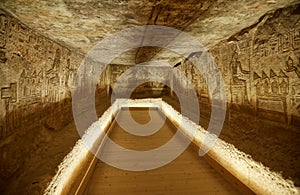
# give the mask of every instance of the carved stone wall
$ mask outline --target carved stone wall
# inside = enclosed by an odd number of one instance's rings
[[[300,9],[298,5],[280,9],[265,15],[255,24],[216,45],[209,50],[219,68],[215,70],[211,64],[199,60],[201,53],[195,53],[187,60],[183,60],[175,65],[192,81],[198,94],[200,105],[200,124],[206,128],[211,118],[210,114],[211,108],[210,102],[215,89],[212,85],[212,91],[208,91],[208,87],[204,78],[191,62],[197,61],[202,63],[207,72],[206,79],[210,79],[211,74],[221,74],[226,88],[227,112],[220,138],[233,145],[240,150],[248,154],[255,160],[264,164],[273,171],[281,173],[284,178],[292,180],[296,186],[300,186],[299,170],[299,141],[300,113],[300,79],[299,75],[300,65],[300,44],[299,40],[300,32]]]
[[[24,108],[25,112],[21,113],[23,116],[27,114],[26,110],[31,111],[38,103],[45,103],[59,102],[66,98],[70,98],[70,91],[72,84],[78,65],[81,61],[82,57],[69,49],[43,36],[36,33],[17,20],[11,17],[1,9],[0,14],[0,58],[1,68],[0,72],[1,84],[0,118],[2,119],[6,117],[6,121],[1,121],[0,125],[1,129],[1,137],[4,138],[10,135],[13,128],[12,124],[16,123],[21,116],[12,115],[12,118],[7,118],[8,114],[17,109]]]
[[[250,113],[269,120],[299,126],[300,124],[300,23],[299,6],[290,6],[265,15],[254,25],[246,29],[213,47],[210,51],[222,75],[226,88],[226,92],[229,110],[233,110]],[[207,87],[204,80],[191,64],[187,61],[183,65],[179,67],[195,85],[201,102],[205,101],[209,95]],[[191,61],[197,60],[197,54],[191,58]],[[207,67],[210,71],[214,71],[211,67]]]
[[[129,92],[133,92],[132,96],[139,94],[153,97],[158,96],[162,94],[166,88],[166,86],[170,86],[171,77],[166,77],[166,75],[172,75],[168,73],[171,71],[170,67],[158,66],[151,66],[147,65],[141,66],[141,65],[137,68],[129,65],[125,65],[111,64],[108,71],[109,78],[107,78],[110,88],[113,89],[116,87],[116,84],[122,75],[126,77],[122,77],[122,81],[118,87],[120,87],[117,95],[123,95]],[[164,83],[154,82],[161,78],[165,78]],[[136,86],[137,82],[141,84],[140,86]]]
[[[22,165],[25,156],[39,144],[43,139],[37,140],[43,128],[49,130],[58,130],[72,119],[71,104],[71,90],[73,85],[73,81],[78,67],[82,60],[83,56],[60,44],[32,30],[3,10],[0,9],[0,170],[0,184],[16,172]]]

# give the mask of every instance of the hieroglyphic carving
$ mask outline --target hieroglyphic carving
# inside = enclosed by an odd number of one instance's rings
[[[17,84],[15,83],[11,83],[9,87],[2,87],[1,90],[1,99],[8,99],[11,101],[9,102],[15,103],[17,100]]]
[[[70,106],[70,102],[66,98],[70,97],[75,71],[83,58],[82,55],[70,50],[64,46],[35,32],[5,11],[0,8],[0,156],[5,157],[8,163],[15,162],[16,167],[23,165],[21,160],[19,163],[20,158],[14,154],[8,157],[4,152],[3,147],[15,148],[16,141],[19,141],[21,145],[26,145],[25,150],[17,149],[19,154],[26,156],[35,143],[31,144],[31,136],[35,140],[34,136],[40,136],[39,132],[43,129],[43,125],[50,123],[48,119],[56,121],[52,123],[58,124],[59,128],[68,120],[69,115],[65,114]],[[62,116],[57,120],[56,115],[50,113],[59,110]],[[13,174],[15,170],[8,169],[4,172],[9,172]],[[55,107],[52,106],[55,101]],[[67,50],[67,54],[63,53]]]
[[[266,56],[271,55],[277,54],[279,50],[279,41],[277,37],[271,37],[269,40],[268,45],[269,43],[268,48],[266,54]]]
[[[7,29],[7,37],[10,39],[12,39],[16,41],[17,41],[17,39],[13,39],[17,37],[17,32],[16,34],[17,30],[17,26],[18,26],[16,21],[14,20],[8,20]]]
[[[6,44],[6,31],[7,19],[5,15],[4,14],[0,14],[0,62],[5,63],[7,59],[6,56],[5,48]]]
[[[286,115],[294,114],[300,117],[300,112],[298,112],[300,103],[300,93],[299,89],[300,83],[299,77],[300,73],[300,45],[299,16],[295,15],[283,16],[279,14],[271,18],[266,17],[267,21],[262,22],[258,25],[250,29],[245,29],[232,38],[222,42],[213,47],[210,51],[214,57],[217,64],[222,74],[223,80],[225,84],[228,101],[234,104],[243,105],[257,113],[264,109],[270,111],[269,116],[271,119],[273,114],[277,121],[288,122]],[[277,24],[279,21],[288,25],[274,26],[274,18]],[[187,68],[183,72],[189,71],[190,66],[182,66],[182,68]],[[203,78],[197,76],[197,81],[201,81],[205,82]],[[198,90],[201,92],[203,86],[201,83]],[[208,68],[209,64],[203,65]]]
[[[299,30],[297,29],[289,29],[289,30],[282,34],[277,35],[279,36],[274,36],[268,35],[269,37],[270,38],[266,39],[264,34],[264,39],[259,36],[258,37],[254,42],[253,52],[254,56],[258,58],[265,57],[272,55],[278,55],[276,54],[286,53],[300,49],[300,39]]]
[[[18,24],[18,35],[19,39],[17,40],[21,43],[26,42],[28,43],[29,41],[28,36],[29,32],[28,34],[28,28],[26,28],[23,24],[19,23]]]
[[[293,31],[288,31],[288,32],[280,37],[280,51],[285,52],[289,52],[291,50],[292,46],[293,39],[292,32]]]
[[[37,75],[36,70],[30,71],[23,70],[19,79],[19,91],[20,103],[23,104],[33,104],[38,102],[41,101],[41,92],[40,88],[42,87],[42,83],[41,81],[43,78],[43,76],[40,71]]]
[[[246,38],[241,40],[237,43],[239,51],[241,54],[248,54],[248,56],[251,52],[251,40],[248,38]]]
[[[30,29],[24,24],[14,18],[4,11],[0,9],[0,63],[4,63],[1,65],[0,78],[0,83],[2,84],[16,83],[17,87],[16,96],[12,96],[8,98],[10,91],[14,86],[9,87],[1,86],[0,107],[9,109],[10,116],[14,115],[14,109],[24,107],[28,110],[32,110],[35,105],[50,102],[56,102],[61,100],[67,96],[68,92],[73,85],[73,81],[76,70],[80,63],[81,55],[73,55],[72,58],[76,57],[77,60],[71,61],[71,56],[72,52],[67,48],[43,36],[38,34]],[[1,120],[7,116],[5,109],[1,109],[0,112]],[[6,128],[5,122],[1,123],[0,125],[2,129]],[[26,115],[25,111],[17,117],[23,117],[20,115]],[[8,99],[10,104],[7,106]],[[14,121],[16,120],[8,119]]]
[[[266,51],[265,53],[266,48],[265,44],[264,44],[259,43],[255,45],[253,49],[254,56],[257,58],[261,58],[261,57],[265,56]]]
[[[5,15],[4,14],[0,14],[0,48],[5,48],[6,42],[6,30],[7,20]]]
[[[286,114],[293,113],[299,113],[297,110],[300,104],[300,92],[296,89],[300,87],[299,75],[300,68],[299,63],[300,58],[299,43],[299,31],[296,29],[287,29],[284,33],[270,32],[266,34],[267,30],[263,30],[264,35],[257,35],[255,30],[251,31],[245,35],[237,38],[235,42],[232,41],[219,44],[212,49],[215,60],[221,71],[230,102],[234,104],[251,106],[259,112],[274,111],[268,114],[270,119],[274,116],[274,120],[288,122]],[[192,69],[187,66],[181,66],[185,73]],[[205,83],[203,78],[197,76],[197,80]],[[200,83],[199,90],[200,94],[204,85]],[[227,82],[228,74],[230,75],[230,83]],[[292,53],[292,57],[288,59],[289,54]],[[209,63],[205,67],[209,69]]]
[[[295,50],[299,50],[300,48],[300,30],[299,29],[295,29],[294,32],[294,34],[293,39],[294,37],[293,42],[293,49]]]
[[[1,137],[4,138],[10,134],[11,134],[11,129],[9,123],[10,119],[9,117],[10,105],[11,103],[15,103],[17,100],[17,84],[15,83],[11,83],[9,87],[2,87],[1,90],[1,99],[4,99],[5,101],[5,122],[3,126],[2,124],[1,131]]]
[[[5,30],[6,32],[7,24],[7,19],[5,15],[6,14],[2,14],[1,12],[0,17],[0,32],[4,34]]]

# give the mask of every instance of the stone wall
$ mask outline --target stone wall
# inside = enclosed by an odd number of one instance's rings
[[[260,117],[281,123],[290,124],[294,126],[300,126],[300,66],[299,62],[300,58],[300,18],[298,6],[290,6],[265,15],[255,24],[224,41],[214,46],[210,51],[222,75],[223,80],[225,84],[229,111],[235,111],[242,112]],[[194,84],[199,94],[199,98],[201,103],[209,102],[209,92],[205,80],[192,64],[188,61],[177,67],[183,71]],[[206,68],[212,75],[216,70],[211,66]],[[191,61],[199,59],[196,54],[189,60]]]
[[[128,92],[132,92],[132,97],[158,97],[165,93],[171,92],[167,90],[167,86],[170,86],[171,75],[170,72],[170,67],[162,66],[139,65],[139,66],[122,65],[118,64],[111,64],[108,71],[107,84],[109,82],[110,90],[114,90],[116,86],[116,83],[121,82],[118,86],[122,90],[118,90],[118,94],[114,94],[118,97],[122,97]],[[162,78],[162,82],[154,82]],[[137,85],[138,82],[141,85]]]
[[[72,84],[78,65],[81,61],[82,57],[68,48],[41,35],[35,32],[22,23],[2,10],[0,12],[0,61],[1,65],[0,76],[1,80],[0,123],[0,138],[4,139],[14,133],[13,130],[21,120],[19,120],[35,110],[38,105],[59,102],[66,98],[70,98],[70,91]]]
[[[210,79],[210,74],[217,74],[221,73],[225,86],[227,102],[227,112],[225,122],[223,126],[220,138],[227,142],[232,144],[240,150],[248,154],[256,161],[261,163],[270,168],[270,170],[281,173],[285,179],[290,179],[294,182],[296,186],[300,186],[299,169],[299,148],[300,106],[300,78],[299,76],[300,66],[299,62],[300,58],[300,12],[299,5],[284,8],[265,15],[255,24],[247,28],[209,49],[219,69],[213,68],[210,63],[203,67],[207,69],[206,78]],[[197,53],[187,60],[181,60],[177,68],[183,72],[192,82],[198,94],[200,105],[200,125],[207,128],[210,121],[211,100],[213,91],[209,91],[208,87],[204,78],[192,63],[200,59],[201,53]]]
[[[58,131],[72,120],[71,93],[74,78],[78,67],[83,59],[83,55],[76,52],[63,45],[48,38],[36,32],[5,11],[0,9],[0,187],[9,180],[9,178],[21,170],[25,160],[29,157],[31,152],[39,149],[40,144],[47,141],[47,132]]]

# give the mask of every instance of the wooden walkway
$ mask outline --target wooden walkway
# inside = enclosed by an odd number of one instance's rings
[[[239,194],[239,192],[205,161],[197,155],[198,152],[190,145],[177,159],[166,165],[157,169],[139,172],[131,171],[126,171],[110,166],[99,160],[86,188],[85,193],[89,195],[98,194],[184,194]],[[156,148],[166,143],[174,134],[175,128],[169,120],[166,120],[160,130],[149,136],[136,136],[124,131],[116,122],[111,130],[110,138],[120,145],[129,149],[140,150],[148,150]],[[136,122],[144,124],[150,120],[149,111],[145,109],[124,110],[120,111],[118,120],[122,120],[126,122],[126,118],[130,113]],[[153,112],[155,121],[164,120],[162,114],[157,110]]]

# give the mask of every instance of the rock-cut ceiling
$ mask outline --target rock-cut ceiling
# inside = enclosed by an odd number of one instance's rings
[[[97,42],[110,35],[119,31],[130,27],[150,24],[153,25],[161,25],[175,28],[183,31],[194,37],[203,45],[208,48],[240,31],[245,28],[254,24],[267,12],[289,5],[297,3],[298,0],[205,0],[103,0],[13,0],[1,0],[0,5],[9,11],[26,24],[32,28],[37,30],[47,36],[65,44],[73,48],[77,48],[84,53],[88,52]],[[161,58],[172,58],[171,54],[167,52],[163,52],[159,49],[149,47],[135,50],[130,52],[121,59],[120,63],[132,64],[147,61],[158,56]]]

